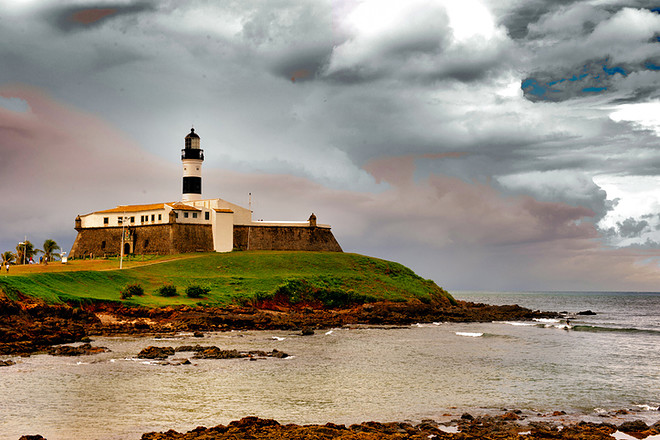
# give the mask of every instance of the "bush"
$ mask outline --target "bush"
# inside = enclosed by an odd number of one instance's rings
[[[129,299],[133,296],[141,296],[144,294],[144,290],[138,282],[133,284],[128,284],[121,289],[120,292],[121,299]]]
[[[200,298],[206,295],[210,292],[210,290],[212,289],[203,287],[196,285],[192,285],[187,287],[185,291],[186,295],[190,298]]]
[[[167,285],[161,286],[158,290],[158,294],[161,296],[166,297],[170,297],[177,296],[177,291],[176,286],[169,284],[171,285]]]

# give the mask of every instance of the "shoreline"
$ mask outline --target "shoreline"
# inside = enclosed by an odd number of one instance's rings
[[[158,440],[212,440],[271,439],[275,440],[306,439],[376,440],[380,439],[403,440],[475,440],[479,439],[494,440],[632,440],[639,439],[660,440],[660,413],[653,411],[655,417],[639,418],[640,413],[631,413],[626,410],[614,411],[606,414],[588,415],[581,413],[568,413],[564,411],[542,412],[527,410],[478,408],[462,412],[456,407],[438,417],[415,421],[407,419],[402,421],[366,421],[351,423],[331,422],[305,423],[285,422],[258,416],[247,416],[222,424],[180,429],[171,429],[121,434],[123,439]],[[15,437],[19,440],[49,440],[38,432]]]
[[[88,337],[130,335],[134,336],[165,335],[184,331],[197,332],[244,330],[320,330],[355,325],[405,326],[417,323],[454,322],[529,321],[534,319],[559,317],[559,313],[534,311],[516,305],[496,306],[459,301],[454,304],[443,298],[427,302],[412,300],[405,302],[382,301],[337,308],[322,307],[317,304],[258,304],[247,306],[212,307],[208,306],[170,306],[161,308],[129,307],[121,303],[99,302],[72,305],[66,304],[50,305],[41,300],[21,295],[14,301],[0,291],[0,356],[25,355],[44,351],[54,345],[86,341]]]

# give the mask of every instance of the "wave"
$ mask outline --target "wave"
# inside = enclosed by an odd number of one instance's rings
[[[454,333],[458,336],[473,337],[480,337],[484,335],[484,333],[474,332],[456,332]]]
[[[540,323],[547,323],[549,324],[554,323],[558,323],[562,321],[560,319],[552,318],[534,318],[533,320]]]
[[[660,335],[660,330],[645,329],[633,328],[609,327],[586,325],[575,325],[570,328],[574,331],[595,332],[607,332],[630,333],[638,333]]]

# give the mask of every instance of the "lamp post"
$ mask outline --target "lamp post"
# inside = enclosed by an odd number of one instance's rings
[[[27,238],[25,235],[25,239],[24,242],[19,243],[19,245],[24,245],[23,266],[24,265],[26,264],[26,260],[27,242]]]
[[[125,223],[127,220],[127,218],[124,213],[122,216],[122,231],[121,235],[120,256],[120,265],[119,270],[123,269],[123,265],[124,245],[125,227]]]

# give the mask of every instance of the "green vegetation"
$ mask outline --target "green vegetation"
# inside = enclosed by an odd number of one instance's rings
[[[132,298],[134,296],[141,296],[144,294],[144,290],[142,286],[138,283],[132,283],[126,285],[120,291],[120,298],[123,300]]]
[[[43,260],[46,265],[48,262],[53,261],[60,258],[60,252],[56,252],[61,250],[60,246],[52,239],[46,239],[43,244],[43,249],[41,250],[38,249],[35,251],[43,253]]]
[[[207,287],[203,287],[196,285],[191,285],[187,287],[185,291],[186,295],[190,298],[197,298],[195,299],[201,298],[209,294],[209,293],[211,289]]]
[[[0,288],[11,297],[18,292],[44,299],[49,302],[106,300],[119,301],[121,287],[138,283],[146,294],[132,297],[126,303],[155,307],[180,304],[220,305],[250,303],[262,301],[319,302],[331,306],[368,302],[379,300],[405,301],[414,298],[426,302],[437,296],[446,296],[453,302],[452,297],[432,281],[421,278],[408,268],[400,264],[356,254],[327,252],[250,251],[246,252],[191,254],[175,256],[122,270],[82,270],[74,265],[65,265],[57,271],[27,272],[0,277]],[[159,288],[169,286],[186,291],[189,286],[204,286],[202,298],[179,295],[172,297],[160,296]]]
[[[159,287],[157,291],[160,296],[168,298],[171,297],[177,296],[177,290],[176,286],[171,284],[169,284]]]

